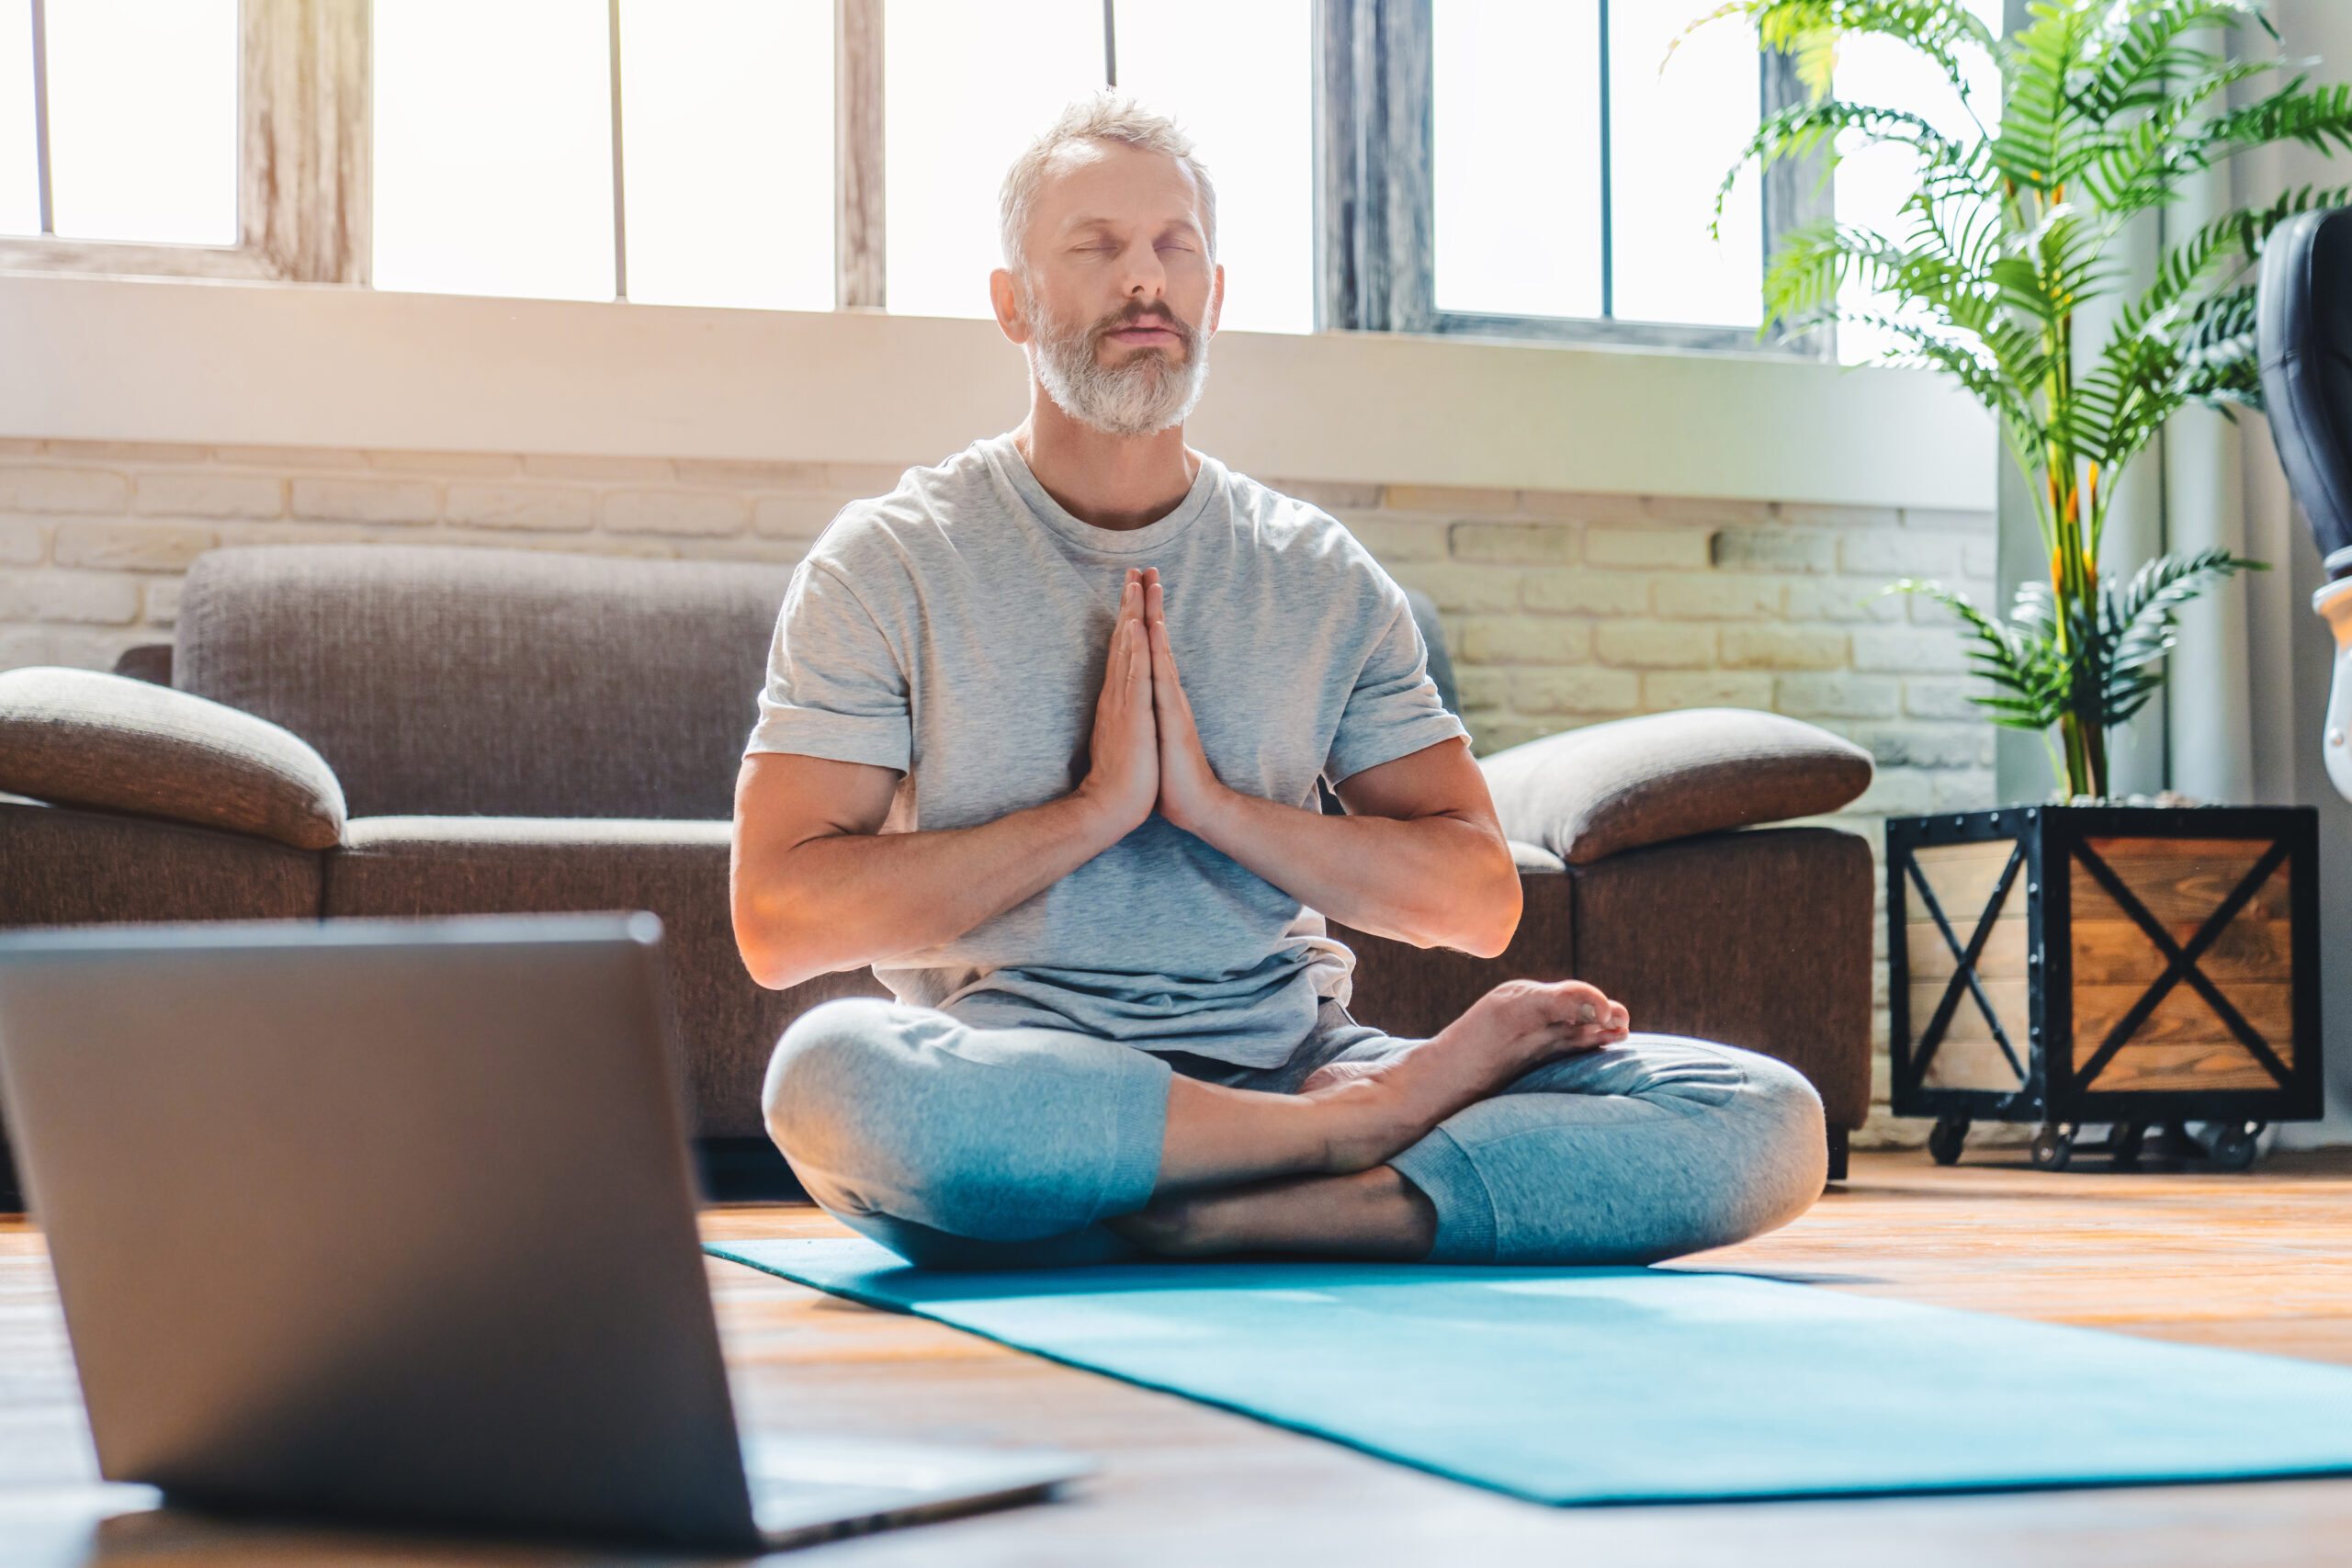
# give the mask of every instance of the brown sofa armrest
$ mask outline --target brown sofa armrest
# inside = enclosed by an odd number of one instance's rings
[[[341,839],[345,812],[342,788],[322,757],[299,737],[254,715],[144,681],[76,669],[32,667],[0,672],[0,792],[89,810],[130,813],[261,837],[309,852],[330,848]]]
[[[1485,758],[1482,764],[1506,837],[1541,847],[1578,866],[1626,850],[1724,829],[1834,812],[1858,797],[1870,784],[1874,770],[1868,751],[1812,725],[1752,709],[1698,709],[1608,722],[1541,739]]]

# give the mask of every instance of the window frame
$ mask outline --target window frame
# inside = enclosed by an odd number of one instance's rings
[[[0,270],[214,279],[365,285],[370,254],[369,0],[240,0],[238,243],[229,246],[85,240],[55,235],[0,236]],[[32,0],[38,18],[43,0]]]
[[[1751,330],[1622,320],[1456,312],[1434,306],[1432,0],[1314,0],[1313,48],[1316,330],[1396,332],[1505,342],[1626,346],[1836,360],[1831,328],[1783,342],[1759,338]],[[368,286],[372,246],[371,0],[241,0],[239,243],[224,247],[81,240],[54,236],[0,236],[0,270]],[[887,311],[883,0],[832,0],[835,82],[834,217],[836,310]],[[1834,212],[1834,189],[1825,156],[1771,168],[1763,187],[1766,256],[1789,231]],[[1767,52],[1760,62],[1765,112],[1803,97],[1792,58]],[[618,0],[608,0],[614,38],[616,265],[625,265],[618,117]],[[1109,41],[1114,10],[1105,0],[1106,78],[1116,70]]]
[[[1317,329],[1385,331],[1507,341],[1624,346],[1836,360],[1835,337],[1827,328],[1782,341],[1760,336],[1751,329],[1595,318],[1464,312],[1438,309],[1434,290],[1434,188],[1433,0],[1316,0]],[[1768,260],[1786,233],[1834,211],[1833,180],[1825,157],[1780,163],[1764,177],[1764,256]],[[1766,115],[1804,97],[1792,58],[1770,51],[1759,55],[1762,107]]]

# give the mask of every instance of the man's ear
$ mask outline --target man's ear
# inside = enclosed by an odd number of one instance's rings
[[[1204,328],[1211,336],[1218,330],[1226,288],[1226,273],[1222,264],[1216,264],[1213,273],[1213,289]]]
[[[1020,306],[1019,296],[1012,276],[1008,269],[999,268],[990,273],[989,285],[992,306],[1000,327],[1006,337],[1015,344],[1025,344],[1031,336],[1030,325]]]

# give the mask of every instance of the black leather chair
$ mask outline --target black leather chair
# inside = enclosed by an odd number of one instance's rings
[[[2347,799],[2352,799],[2352,209],[2300,215],[2274,231],[2265,252],[2258,294],[2258,334],[2264,395],[2275,442],[2293,493],[2308,515],[2330,581],[2314,595],[2313,609],[2330,623],[2338,646],[2335,682],[2323,734],[2323,753],[2331,780]]]

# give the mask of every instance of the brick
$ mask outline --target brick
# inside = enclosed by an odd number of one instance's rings
[[[1637,529],[1594,528],[1587,531],[1585,537],[1585,559],[1593,566],[1656,570],[1702,570],[1709,565],[1709,535],[1703,531],[1674,528]]]
[[[49,456],[83,461],[196,464],[205,461],[208,450],[200,445],[92,440],[56,439],[43,443],[43,449]]]
[[[438,516],[439,503],[435,487],[428,481],[413,479],[295,479],[291,485],[291,513],[300,519],[390,525],[426,524]]]
[[[448,533],[438,536],[438,542],[465,547],[506,549],[529,549],[548,552],[639,558],[675,558],[678,553],[675,545],[665,539],[560,533],[476,534]]]
[[[1881,768],[1862,795],[1844,808],[1844,815],[1882,817],[1927,814],[1936,809],[1933,774],[1904,768]]]
[[[300,446],[232,446],[213,448],[215,461],[229,467],[290,471],[345,470],[367,468],[367,455],[356,450]]]
[[[1401,563],[1394,574],[1401,583],[1428,594],[1442,612],[1450,614],[1509,611],[1518,607],[1520,575],[1508,568],[1445,563]]]
[[[142,621],[151,626],[166,627],[175,626],[184,579],[165,578],[148,581],[144,586],[142,600]]]
[[[1723,527],[1764,524],[1770,521],[1774,512],[1770,502],[1753,501],[1669,497],[1652,497],[1647,503],[1648,515],[1659,523],[1711,531]]]
[[[1517,511],[1528,517],[1592,525],[1639,526],[1650,519],[1645,499],[1638,496],[1546,491],[1519,491]]]
[[[1554,524],[1505,524],[1476,522],[1455,522],[1450,530],[1451,552],[1455,560],[1537,565],[1571,564],[1579,558],[1579,542],[1577,529]]]
[[[1935,775],[1932,809],[1936,812],[1954,812],[1987,809],[1997,804],[1996,780],[1988,770],[1974,770],[1964,773],[1947,773]]]
[[[1984,720],[1984,711],[1969,699],[1986,691],[1986,687],[1973,679],[1912,678],[1903,682],[1903,711],[1912,717],[1934,720]]]
[[[1788,581],[1785,605],[1786,618],[1796,622],[1819,621],[1847,624],[1901,621],[1906,617],[1903,599],[1886,594],[1884,583],[1876,580],[1832,578],[1798,578]]]
[[[131,510],[141,514],[219,519],[267,519],[283,514],[285,482],[275,476],[236,475],[200,471],[142,474],[136,482]]]
[[[1892,718],[1897,714],[1901,693],[1898,682],[1893,680],[1840,672],[1783,675],[1775,680],[1775,708],[1784,715],[1804,718]]]
[[[1517,511],[1518,492],[1512,490],[1448,486],[1392,484],[1385,487],[1382,503],[1386,510],[1450,513],[1460,514],[1510,515]]]
[[[1711,573],[1703,575],[1663,575],[1654,584],[1653,596],[1656,612],[1661,618],[1683,620],[1740,620],[1778,619],[1782,615],[1787,589],[1783,581],[1758,576]]]
[[[1638,678],[1622,671],[1580,669],[1562,671],[1516,671],[1510,676],[1511,705],[1521,714],[1549,714],[1610,716],[1629,714],[1639,710],[1641,692]]]
[[[1736,707],[1770,711],[1772,705],[1772,678],[1768,674],[1724,671],[1652,672],[1641,677],[1644,711],[1656,712],[1701,707]]]
[[[38,565],[44,558],[47,549],[44,530],[39,524],[28,519],[0,519],[0,565]]]
[[[58,661],[52,657],[50,629],[45,627],[0,626],[0,670],[10,670],[30,666],[53,664]]]
[[[1960,573],[1962,540],[1947,536],[1888,529],[1848,535],[1840,543],[1840,566],[1847,574],[1890,577],[1949,577]]]
[[[0,508],[38,513],[119,513],[127,508],[130,484],[122,475],[104,470],[83,468],[0,467]]]
[[[1464,708],[1472,709],[1498,709],[1509,705],[1510,672],[1501,669],[1465,665],[1456,669],[1454,672],[1458,698]]]
[[[448,488],[446,514],[450,523],[490,528],[542,531],[584,531],[592,525],[594,508],[594,492],[569,488],[453,484]]]
[[[1774,508],[1774,516],[1782,525],[1803,528],[1893,528],[1900,525],[1901,514],[1894,509],[1795,503],[1781,503]]]
[[[1366,549],[1383,563],[1445,559],[1449,552],[1446,525],[1424,518],[1404,517],[1379,513],[1343,513],[1339,519]]]
[[[139,615],[139,581],[133,577],[115,574],[40,570],[0,573],[0,620],[126,625]]]
[[[1900,514],[1903,526],[1941,532],[1970,532],[1991,533],[1996,525],[1996,515],[1993,511],[1968,509],[1905,508]]]
[[[1867,749],[1880,766],[1903,766],[1936,770],[1972,769],[1981,767],[1984,725],[1915,724],[1862,724],[1851,728],[1848,737]]]
[[[870,498],[887,495],[897,489],[907,469],[906,465],[839,463],[824,464],[823,488],[830,491],[858,498]]]
[[[774,495],[760,498],[753,510],[753,529],[763,536],[814,539],[843,508],[840,498],[828,495]]]
[[[1905,673],[1959,673],[1968,669],[1964,647],[1960,637],[1943,630],[1899,626],[1860,627],[1852,632],[1853,649],[1852,667],[1858,671]]]
[[[38,439],[16,437],[0,437],[0,457],[34,457],[42,455],[46,444]]]
[[[1378,484],[1303,479],[1277,479],[1266,481],[1268,487],[1283,494],[1330,513],[1375,510],[1381,505],[1381,488]]]
[[[1711,537],[1707,563],[1728,570],[1826,573],[1836,570],[1838,535],[1774,527],[1742,527],[1721,529]]]
[[[1524,608],[1536,613],[1612,617],[1645,615],[1649,611],[1652,580],[1645,575],[1570,568],[1535,569],[1520,574],[1521,602]]]
[[[522,468],[526,476],[614,483],[671,483],[676,476],[672,463],[668,458],[600,455],[559,454],[553,455],[525,455]]]
[[[756,490],[820,491],[825,487],[825,471],[822,464],[731,459],[674,458],[673,466],[680,482],[694,485]]]
[[[1845,668],[1848,661],[1848,634],[1842,631],[1792,626],[1730,626],[1720,632],[1721,663],[1724,668],[1786,671],[1826,671]]]
[[[758,540],[741,536],[678,536],[673,547],[676,556],[684,558],[750,561],[775,564],[796,564],[805,557],[810,541],[799,539]]]
[[[1715,664],[1716,635],[1714,628],[1690,625],[1646,622],[1601,623],[1595,629],[1595,644],[1601,662],[1614,666],[1657,669],[1704,669]]]
[[[523,458],[514,454],[404,451],[371,451],[366,454],[369,466],[386,471],[445,477],[495,478],[519,473]]]
[[[1462,658],[1474,664],[1579,664],[1589,660],[1592,643],[1592,627],[1579,621],[1555,619],[1475,617],[1464,623]]]
[[[190,525],[107,522],[61,524],[52,545],[54,558],[59,566],[150,571],[183,571],[197,556],[216,546],[216,530]]]
[[[617,491],[603,498],[603,527],[613,532],[718,536],[729,536],[743,533],[751,509],[744,498],[726,492],[668,491]]]
[[[1493,719],[1473,727],[1472,745],[1474,753],[1481,757],[1492,755],[1556,732],[1566,727],[1518,719]]]

